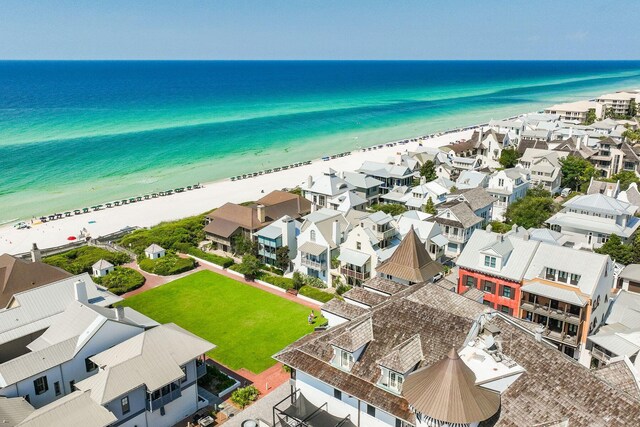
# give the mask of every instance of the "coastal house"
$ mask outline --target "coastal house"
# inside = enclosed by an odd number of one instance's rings
[[[214,349],[214,345],[196,336],[174,324],[170,323],[151,328],[123,342],[90,357],[89,361],[97,367],[97,373],[75,385],[78,390],[89,393],[91,399],[111,412],[117,419],[114,425],[121,425],[147,427],[170,427],[210,404],[198,394],[197,380],[207,372],[203,354]]]
[[[311,414],[323,426],[405,427],[502,425],[527,426],[535,425],[585,427],[596,425],[631,425],[640,417],[640,406],[636,400],[584,367],[573,362],[550,346],[546,339],[533,331],[527,323],[495,312],[485,313],[486,307],[472,300],[432,284],[418,284],[404,289],[369,309],[357,308],[361,314],[330,328],[299,340],[275,355],[275,359],[291,368],[291,395],[274,405],[272,425],[298,425]],[[529,410],[521,410],[525,401]]]
[[[525,196],[530,186],[530,173],[528,170],[518,167],[493,172],[489,177],[486,192],[495,199],[492,209],[491,220],[504,221],[504,216],[509,205],[521,198]]]
[[[158,245],[154,243],[145,249],[145,256],[149,259],[154,260],[165,256],[166,254],[166,250]]]
[[[640,158],[629,144],[613,138],[608,137],[598,142],[596,148],[597,152],[589,158],[602,177],[609,178],[622,171],[629,171],[637,174],[640,169]]]
[[[93,264],[92,267],[93,277],[103,277],[110,273],[114,271],[115,268],[113,264],[101,258],[100,260]]]
[[[95,284],[87,272],[82,274],[57,281],[35,288],[15,293],[8,302],[5,309],[0,310],[0,364],[29,352],[28,345],[46,330],[69,305],[78,298],[78,293],[87,299],[88,303],[102,307],[107,307],[122,300],[122,298],[113,294],[105,288]]]
[[[595,102],[602,104],[606,112],[609,111],[613,114],[621,116],[629,116],[633,114],[638,114],[637,104],[640,104],[640,94],[621,91],[618,92],[600,95],[595,100]],[[634,105],[635,111],[631,110]]]
[[[463,189],[458,189],[447,196],[447,202],[439,206],[438,205],[438,210],[460,203],[466,203],[474,213],[478,217],[482,218],[482,226],[484,226],[491,221],[493,204],[495,200],[484,188],[476,187],[477,188]]]
[[[7,254],[0,255],[0,307],[5,308],[15,294],[33,289],[44,285],[71,277],[71,274],[59,268],[41,262],[39,254],[39,250],[35,247],[35,253],[32,249],[32,261],[30,262],[21,259]]]
[[[461,172],[455,182],[455,187],[458,189],[469,189],[479,187],[485,188],[488,183],[488,173],[481,172],[477,170],[468,170]]]
[[[433,217],[433,221],[439,224],[443,235],[448,241],[445,251],[446,256],[456,257],[461,253],[465,245],[475,230],[482,228],[483,218],[477,216],[465,201],[438,209],[438,213]]]
[[[611,306],[602,326],[592,335],[588,337],[587,345],[592,359],[590,365],[596,367],[610,364],[622,357],[626,357],[636,369],[640,369],[640,326],[640,294],[621,290],[611,302]]]
[[[448,189],[436,181],[432,181],[427,183],[422,179],[419,185],[412,187],[400,186],[402,187],[396,187],[391,191],[381,197],[381,201],[388,203],[395,203],[404,205],[409,210],[424,210],[424,209],[430,198],[434,205],[438,205],[446,201],[446,197],[449,193]]]
[[[546,222],[552,230],[557,231],[570,236],[582,246],[589,248],[597,248],[603,245],[612,234],[616,234],[624,241],[628,240],[640,225],[640,220],[634,215],[638,207],[611,197],[599,193],[573,197],[564,203],[562,210],[551,217]]]
[[[218,245],[223,251],[230,252],[234,250],[234,240],[240,237],[250,240],[254,240],[256,232],[286,215],[295,220],[311,212],[311,203],[303,197],[283,191],[274,191],[259,199],[255,204],[245,205],[240,205],[232,203],[227,203],[208,214],[205,218],[204,232],[208,240]]]
[[[434,277],[443,271],[443,266],[432,259],[424,245],[412,227],[410,229],[390,257],[378,265],[377,270],[378,276],[403,285],[411,285],[424,282],[432,281]]]
[[[439,224],[431,220],[432,215],[417,211],[408,211],[396,218],[396,227],[400,236],[404,237],[413,229],[424,244],[431,258],[438,262],[444,262],[445,249],[447,245],[448,241],[444,235]]]
[[[595,149],[588,146],[585,140],[589,138],[581,138],[574,135],[563,140],[554,140],[549,143],[549,148],[558,151],[565,152],[569,155],[585,159],[589,159],[597,153]]]
[[[89,304],[85,283],[77,282],[75,286],[76,300],[70,303],[60,314],[55,316],[46,330],[34,339],[35,334],[26,334],[22,336],[31,340],[26,346],[24,354],[9,359],[0,364],[0,396],[11,397],[23,397],[35,408],[39,408],[73,392],[75,384],[97,373],[98,366],[90,361],[90,357],[143,332],[147,328],[158,324],[131,309],[122,307],[111,309]]]
[[[500,167],[499,159],[503,149],[516,144],[509,139],[509,135],[498,133],[491,129],[486,132],[481,129],[478,131],[474,131],[470,139],[441,147],[441,150],[451,155],[451,159],[453,166],[461,170],[471,170],[479,168],[483,166],[494,167]]]
[[[397,186],[411,186],[416,173],[413,168],[404,161],[398,164],[394,163],[385,163],[370,161],[365,161],[357,171],[359,173],[377,179],[383,183],[380,187],[380,194],[385,194]]]
[[[563,152],[533,148],[527,148],[524,152],[522,156],[518,161],[518,166],[530,171],[531,186],[540,186],[551,193],[552,195],[559,192],[562,178],[561,166],[561,160],[567,157],[567,153]]]
[[[582,123],[586,121],[589,111],[592,110],[595,114],[595,119],[602,119],[604,116],[604,108],[602,104],[594,101],[578,101],[574,102],[564,103],[554,105],[545,109],[544,112],[548,114],[555,114],[559,115],[561,120],[574,122],[577,123]]]
[[[255,235],[257,239],[258,249],[258,255],[263,263],[273,266],[277,266],[277,256],[278,250],[284,247],[288,248],[288,254],[289,260],[294,259],[297,253],[297,235],[299,234],[301,224],[297,221],[286,215],[256,232]]]
[[[381,193],[380,187],[384,184],[382,181],[370,176],[355,172],[343,172],[343,180],[352,187],[351,191],[358,195],[361,198],[367,200],[367,206],[378,203],[379,197]]]
[[[629,203],[634,206],[640,206],[640,192],[638,189],[636,182],[630,184],[627,190],[620,191],[616,198],[621,201]]]
[[[342,213],[331,209],[323,208],[304,217],[297,240],[298,253],[293,261],[294,270],[319,279],[329,286],[333,283],[331,272],[333,259],[339,255],[339,248],[350,231],[351,226]]]
[[[525,130],[526,124],[525,120],[521,118],[514,118],[516,119],[496,120],[489,120],[488,127],[495,132],[499,134],[508,134],[510,140],[516,143],[520,140],[521,133]]]
[[[630,264],[625,266],[618,276],[617,281],[617,289],[621,289],[625,291],[636,293],[640,293],[640,264]]]
[[[300,186],[304,198],[311,202],[317,208],[330,208],[330,202],[336,197],[357,188],[338,175],[336,171],[332,169],[328,169],[328,171],[317,177],[308,176],[306,182]]]
[[[458,293],[464,294],[470,287],[485,291],[484,303],[504,313],[543,325],[541,333],[567,355],[579,360],[586,345],[587,336],[601,324],[608,309],[608,294],[614,286],[613,261],[608,256],[529,239],[526,234],[511,234],[503,235],[487,231],[479,230],[474,233],[457,262],[459,269]],[[582,359],[582,364],[589,361]]]

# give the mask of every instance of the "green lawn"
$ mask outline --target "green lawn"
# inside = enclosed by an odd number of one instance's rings
[[[218,347],[208,354],[214,359],[233,369],[245,368],[255,373],[259,373],[276,363],[271,356],[313,329],[313,325],[306,323],[310,309],[280,297],[238,282],[210,271],[205,270],[128,298],[122,304],[131,307],[161,323],[172,322],[209,341]],[[321,323],[318,316],[316,323]]]

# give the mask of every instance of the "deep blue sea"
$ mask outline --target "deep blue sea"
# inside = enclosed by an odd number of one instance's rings
[[[552,103],[590,98],[604,92],[640,86],[640,61],[596,62],[530,61],[210,61],[179,62],[133,61],[0,61],[0,222],[108,201],[117,198],[212,180],[392,140],[420,135],[541,109]]]

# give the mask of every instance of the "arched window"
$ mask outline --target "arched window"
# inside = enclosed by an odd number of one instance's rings
[[[311,230],[310,233],[310,240],[313,242],[315,242],[316,238],[316,234],[315,230]]]

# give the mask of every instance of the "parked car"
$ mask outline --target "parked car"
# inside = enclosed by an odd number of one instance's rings
[[[571,194],[572,190],[569,188],[565,188],[561,191],[560,195],[565,198],[569,196]]]

